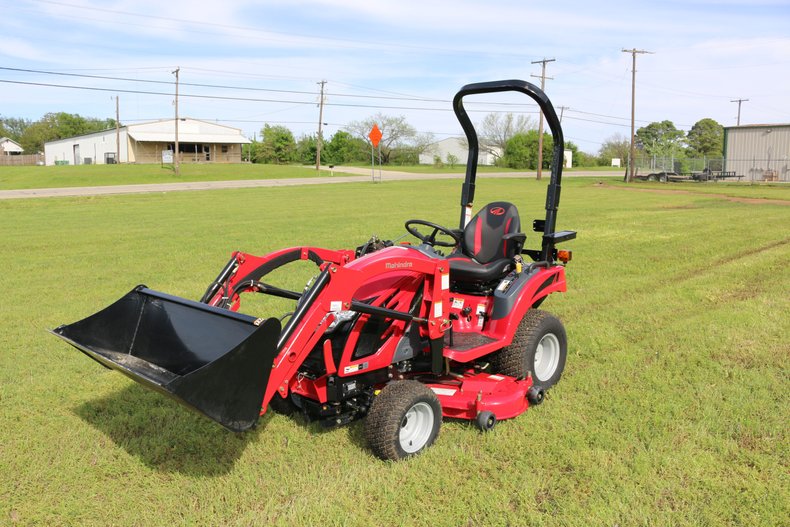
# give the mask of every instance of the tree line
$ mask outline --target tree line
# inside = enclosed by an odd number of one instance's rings
[[[321,159],[323,164],[330,165],[367,162],[371,160],[371,145],[367,136],[375,122],[384,135],[379,145],[382,164],[399,165],[419,164],[420,154],[433,154],[434,135],[429,133],[420,133],[402,116],[389,116],[380,113],[359,121],[354,121],[327,138],[321,137]],[[679,129],[670,121],[653,122],[637,130],[635,136],[636,149],[643,155],[678,159],[698,157],[723,157],[723,126],[711,118],[706,118],[696,122],[687,133]],[[477,126],[481,151],[491,153],[497,166],[521,169],[537,169],[539,133],[532,117],[507,113],[490,113]],[[111,129],[116,126],[115,119],[97,119],[63,112],[48,113],[36,121],[19,118],[0,117],[0,137],[8,137],[18,142],[27,154],[42,152],[45,142]],[[316,134],[303,135],[298,140],[287,126],[266,124],[250,145],[245,145],[244,158],[255,163],[292,163],[315,164],[319,139]],[[630,149],[630,138],[617,134],[606,139],[596,154],[583,153],[572,141],[566,141],[564,148],[573,152],[573,166],[610,166],[614,157],[626,163]],[[550,168],[553,139],[550,133],[543,132],[543,168]],[[448,156],[447,163],[453,165],[458,162],[455,155]],[[433,155],[435,165],[443,162],[438,155]]]
[[[638,154],[682,160],[687,158],[712,157],[723,157],[724,130],[722,125],[710,118],[704,118],[695,123],[687,133],[679,129],[670,121],[653,122],[635,131],[635,144]],[[495,155],[497,165],[512,168],[537,169],[539,133],[533,120],[528,117],[509,114],[490,114],[478,125],[481,149]],[[630,138],[616,134],[604,140],[596,155],[581,151],[572,141],[565,141],[565,149],[572,152],[573,166],[610,166],[613,158],[626,164],[630,151]],[[549,133],[544,133],[543,144],[543,168],[550,168],[553,139]]]
[[[21,145],[25,154],[35,154],[43,152],[45,142],[82,135],[114,128],[116,124],[115,119],[98,119],[62,112],[45,114],[41,119],[34,121],[22,118],[0,117],[0,137],[8,137]]]
[[[687,133],[676,128],[672,121],[666,120],[659,122],[653,122],[635,131],[635,146],[637,150],[637,155],[652,156],[663,158],[672,158],[681,163],[686,159],[707,157],[708,158],[720,158],[724,156],[724,127],[712,118],[705,118],[696,122]],[[599,152],[599,161],[601,165],[608,165],[611,158],[620,158],[624,163],[628,159],[630,147],[630,139],[621,135],[616,135],[609,138],[603,143]]]
[[[432,134],[421,134],[402,116],[388,116],[380,113],[366,119],[352,122],[328,138],[321,137],[321,164],[333,165],[371,161],[371,144],[367,136],[375,123],[382,132],[383,136],[375,153],[376,158],[380,154],[382,164],[402,165],[417,164],[421,154],[425,152],[434,141]],[[316,162],[318,143],[318,136],[313,134],[304,135],[296,139],[290,129],[281,125],[264,125],[260,139],[255,138],[251,144],[245,147],[245,157],[254,163],[295,163],[310,164]]]

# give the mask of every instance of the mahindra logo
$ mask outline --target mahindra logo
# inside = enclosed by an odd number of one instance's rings
[[[494,215],[499,216],[503,215],[505,213],[505,209],[502,207],[492,207],[489,211],[490,213]]]
[[[389,263],[389,262],[384,264],[387,269],[392,269],[411,268],[413,264],[411,263],[413,262],[399,262]]]

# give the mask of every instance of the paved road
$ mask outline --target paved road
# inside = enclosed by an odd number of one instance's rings
[[[289,186],[331,184],[369,181],[371,169],[357,167],[336,167],[332,170],[327,167],[321,169],[334,174],[330,176],[304,178],[241,180],[173,183],[53,188],[25,189],[0,191],[0,199],[10,199],[127,194],[205,190]],[[464,173],[422,174],[387,170],[381,172],[381,181],[409,180],[463,179]],[[478,174],[478,178],[512,178],[535,177],[535,172],[509,172],[495,173],[487,172]],[[596,177],[618,176],[620,172],[583,171],[565,173],[566,177]],[[548,178],[548,172],[544,172],[544,177]]]

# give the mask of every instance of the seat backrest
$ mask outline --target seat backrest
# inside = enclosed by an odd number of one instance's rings
[[[463,238],[463,253],[475,259],[478,263],[485,264],[497,259],[513,257],[513,245],[507,243],[502,239],[505,234],[520,232],[520,221],[517,209],[512,203],[499,201],[490,203],[481,209],[471,220],[464,229]]]

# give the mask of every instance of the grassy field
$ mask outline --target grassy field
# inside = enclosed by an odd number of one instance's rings
[[[0,190],[17,189],[112,185],[232,180],[287,178],[329,176],[329,172],[323,170],[318,174],[314,168],[287,165],[231,164],[186,164],[181,166],[179,176],[175,175],[172,166],[150,165],[101,165],[0,167]]]
[[[755,197],[749,187],[704,185],[705,193],[688,192],[691,185],[643,185],[640,192],[588,178],[565,181],[557,227],[580,231],[567,272],[569,292],[553,296],[542,306],[564,319],[571,345],[565,375],[544,404],[484,435],[465,422],[445,422],[437,443],[421,456],[403,463],[381,463],[364,446],[361,423],[328,431],[300,420],[267,414],[256,430],[237,436],[113,372],[105,370],[45,331],[83,317],[109,304],[137,284],[196,299],[235,249],[259,253],[294,245],[313,244],[336,248],[357,246],[374,233],[390,238],[402,235],[404,219],[422,218],[452,226],[457,222],[458,181],[395,182],[119,196],[0,201],[2,287],[0,357],[0,525],[448,525],[626,526],[703,525],[786,525],[790,514],[790,406],[788,370],[790,323],[790,208],[785,204],[730,201],[727,196]],[[524,225],[541,216],[546,182],[489,179],[478,183],[477,204],[504,198],[518,204]],[[786,189],[774,189],[773,199],[787,199]],[[304,276],[282,277],[299,288]]]
[[[446,163],[441,166],[427,165],[394,165],[382,166],[382,170],[387,171],[387,170],[420,173],[442,173],[455,172],[460,173],[464,172],[466,168],[465,164],[458,164],[451,166]],[[527,172],[534,173],[536,170],[517,169],[495,166],[488,166],[480,165],[477,169],[478,173],[495,173],[518,172]],[[604,167],[576,167],[563,169],[564,173],[579,171],[592,172],[602,172],[621,171],[615,168],[602,166]],[[356,164],[353,166],[366,167],[370,167],[370,165]],[[548,175],[549,171],[548,169],[543,172]]]

